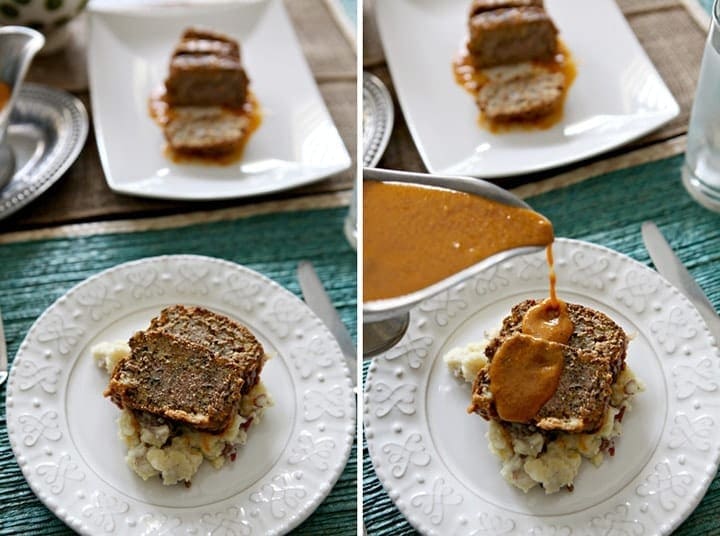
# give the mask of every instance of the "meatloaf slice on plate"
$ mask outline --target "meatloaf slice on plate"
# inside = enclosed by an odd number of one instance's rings
[[[109,396],[115,404],[122,408],[192,426],[198,430],[216,433],[226,430],[238,412],[243,384],[242,369],[236,362],[221,356],[202,346],[160,331],[136,332],[129,342],[131,352],[129,356],[118,363],[113,371],[105,396]]]
[[[564,94],[565,78],[561,73],[555,73],[544,71],[538,71],[507,80],[491,80],[482,87],[477,98],[478,106],[488,120],[500,123],[505,123],[513,121],[528,121],[549,115],[558,110],[562,103]],[[503,66],[495,69],[504,69]]]
[[[552,59],[557,51],[557,29],[544,9],[536,5],[526,7],[512,7],[483,11],[471,17],[469,23],[469,33],[468,50],[475,67],[481,68],[533,60],[547,61]]]
[[[589,432],[597,430],[602,424],[605,412],[612,390],[612,376],[608,361],[592,353],[556,343],[546,342],[548,346],[561,348],[564,360],[564,364],[558,387],[554,394],[542,407],[530,423],[543,430],[559,430],[571,432]],[[487,419],[499,420],[490,388],[489,368],[483,368],[473,383],[473,392],[470,410],[479,414]],[[530,336],[517,333],[506,340],[510,341]]]
[[[247,98],[248,78],[241,64],[239,44],[230,37],[213,31],[197,28],[191,28],[185,31],[171,58],[169,75],[165,83],[167,94],[166,99],[169,104],[179,106],[224,106],[241,107]]]
[[[542,430],[558,430],[570,432],[595,432],[602,424],[613,384],[625,363],[627,338],[622,328],[601,312],[582,305],[567,303],[568,313],[575,327],[567,345],[550,342],[546,344],[562,348],[564,364],[558,388],[528,425],[533,425]],[[502,344],[514,338],[530,336],[521,333],[522,320],[528,309],[539,302],[535,300],[527,300],[513,307],[511,314],[504,319],[500,333],[490,341],[484,352],[490,363]],[[499,420],[490,386],[489,365],[479,372],[473,384],[472,401],[468,411],[477,413],[489,420]]]
[[[203,157],[220,156],[231,153],[240,145],[249,126],[249,121],[246,116],[240,115],[219,106],[181,106],[174,109],[170,114],[163,128],[163,132],[167,141],[174,150],[185,155],[191,155]]]
[[[200,345],[237,364],[240,368],[244,380],[243,393],[249,391],[257,382],[266,358],[264,348],[254,335],[244,326],[224,316],[201,307],[174,305],[162,310],[160,314],[152,320],[149,329],[169,334],[180,339]]]
[[[592,352],[608,361],[613,375],[613,382],[622,368],[626,357],[627,337],[623,329],[605,314],[589,307],[572,303],[566,303],[568,315],[574,327],[567,345],[578,349]],[[497,336],[491,340],[485,351],[486,356],[490,362],[504,340],[513,334],[522,332],[522,320],[529,309],[539,304],[540,300],[528,299],[519,303],[512,308],[510,314],[504,318],[501,330]]]

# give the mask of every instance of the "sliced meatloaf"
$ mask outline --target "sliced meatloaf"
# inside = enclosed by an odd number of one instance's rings
[[[509,80],[491,80],[482,87],[478,94],[477,102],[480,109],[488,120],[498,123],[504,123],[516,121],[528,121],[549,115],[558,109],[562,104],[564,92],[565,78],[561,73],[555,73],[543,71],[529,73]]]
[[[234,113],[218,106],[184,106],[173,109],[163,127],[165,137],[172,149],[185,155],[191,155],[204,157],[221,156],[231,153],[239,148],[249,124],[248,117]]]
[[[592,352],[608,361],[613,375],[613,382],[622,368],[626,357],[627,337],[623,329],[605,314],[592,308],[577,304],[567,303],[567,312],[574,327],[573,332],[567,344],[571,347]],[[515,305],[508,316],[503,319],[502,327],[497,336],[492,339],[485,350],[486,356],[490,362],[505,338],[522,331],[522,321],[527,311],[532,307],[539,304],[540,300],[528,299]]]
[[[538,6],[527,6],[525,7],[510,7],[483,11],[471,17],[469,23],[469,33],[468,50],[475,67],[481,68],[533,60],[550,61],[557,52],[557,29],[544,9]]]
[[[536,416],[523,426],[533,426],[545,431],[594,432],[601,426],[611,393],[612,386],[623,367],[626,355],[627,337],[623,330],[603,313],[581,305],[567,303],[568,313],[575,327],[567,345],[547,342],[562,348],[564,364],[558,387],[554,394],[542,407]],[[513,307],[509,316],[504,319],[500,333],[492,339],[485,351],[490,364],[494,356],[505,342],[514,337],[530,337],[521,333],[522,319],[529,308],[538,303],[536,300],[527,300]],[[473,384],[472,400],[468,411],[477,413],[489,420],[499,420],[490,387],[491,379],[488,365],[479,372]]]
[[[202,346],[216,354],[237,364],[240,368],[244,382],[242,392],[246,393],[256,384],[266,359],[266,355],[262,345],[246,327],[224,316],[204,308],[180,305],[173,305],[162,310],[159,316],[152,319],[149,329],[169,334],[181,340]]]
[[[118,363],[113,372],[108,386],[104,394],[121,408],[191,426],[199,430],[217,433],[224,431],[230,425],[239,408],[243,383],[242,367],[233,360],[219,355],[205,347],[160,331],[142,331],[135,334],[129,341],[131,352],[129,356]]]
[[[224,106],[241,107],[246,100],[247,94],[248,79],[241,62],[239,43],[228,36],[213,31],[200,28],[190,28],[184,32],[171,58],[169,75],[165,83],[167,93],[166,98],[168,103],[175,106]]]

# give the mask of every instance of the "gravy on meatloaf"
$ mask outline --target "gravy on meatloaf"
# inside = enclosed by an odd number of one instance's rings
[[[557,390],[564,367],[563,347],[555,343],[522,334],[517,334],[505,341],[497,351],[490,365],[489,375],[491,388],[499,418],[508,422],[527,423],[537,415],[545,404],[550,400]]]

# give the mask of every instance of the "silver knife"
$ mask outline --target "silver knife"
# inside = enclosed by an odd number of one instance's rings
[[[312,264],[308,261],[301,261],[298,266],[298,278],[303,296],[306,303],[325,324],[336,339],[344,356],[348,362],[354,386],[357,384],[356,355],[356,347],[347,329],[330,299]]]
[[[644,222],[641,227],[642,234],[645,245],[658,272],[681,291],[694,305],[705,321],[717,344],[720,345],[720,319],[713,305],[700,287],[676,255],[656,225],[652,222]]]
[[[0,311],[0,386],[7,380],[8,374],[8,368],[7,349],[3,326],[2,315]]]

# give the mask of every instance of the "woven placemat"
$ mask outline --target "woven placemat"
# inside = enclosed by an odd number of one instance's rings
[[[123,262],[164,254],[197,254],[225,259],[244,265],[269,277],[300,297],[300,292],[295,273],[298,262],[305,258],[313,262],[343,320],[353,335],[356,330],[356,255],[345,240],[342,229],[347,208],[328,209],[253,216],[244,219],[138,233],[124,233],[10,243],[0,246],[0,299],[10,359],[14,356],[22,340],[33,322],[51,303],[73,286],[90,276]],[[9,444],[5,410],[5,385],[0,393],[0,534],[68,534],[72,532],[35,497],[22,476]],[[354,445],[349,462],[331,493],[312,516],[293,533],[306,535],[329,534],[356,535],[356,449]]]
[[[599,176],[572,186],[526,199],[532,207],[548,217],[553,223],[557,236],[580,239],[612,248],[648,265],[650,261],[642,242],[640,226],[643,221],[652,220],[656,222],[681,259],[718,309],[720,303],[720,215],[706,210],[695,203],[688,195],[681,184],[680,175],[683,157],[677,156],[647,164],[639,168],[621,170]],[[363,497],[365,522],[370,535],[389,536],[409,535],[416,533],[396,508],[375,475],[365,442],[363,451],[364,463]],[[674,534],[681,536],[720,534],[720,476],[716,475],[706,495],[698,507]]]

